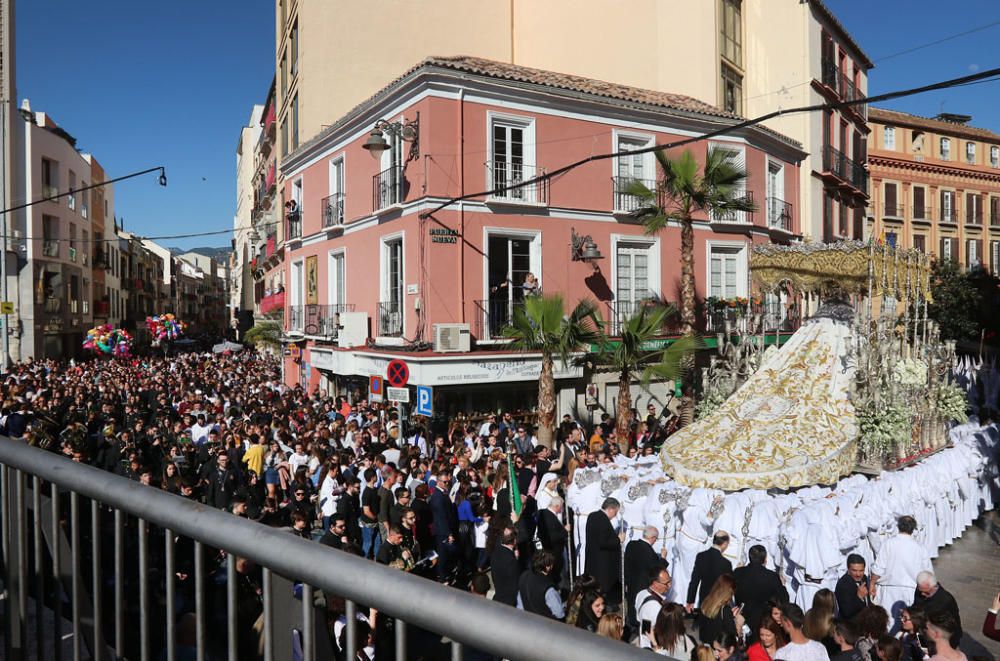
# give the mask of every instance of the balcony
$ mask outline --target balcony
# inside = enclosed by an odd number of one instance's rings
[[[855,84],[851,78],[843,73],[834,62],[824,58],[822,65],[822,83],[830,88],[844,101],[859,101],[867,98]],[[849,107],[867,121],[867,103],[860,103]]]
[[[965,221],[966,226],[981,227],[983,224],[983,213],[982,209],[977,209],[973,210],[967,210]]]
[[[904,217],[905,209],[903,205],[893,204],[883,204],[883,217],[893,219],[902,220]]]
[[[490,342],[504,339],[504,329],[510,326],[516,309],[523,308],[524,302],[504,299],[494,299],[492,300],[478,300],[474,302],[477,308],[476,331],[476,337],[478,342]]]
[[[487,203],[491,203],[545,206],[548,202],[548,179],[542,179],[528,184],[523,183],[545,174],[545,169],[527,165],[499,160],[486,164],[488,179],[488,184],[495,190],[487,198]]]
[[[637,182],[644,185],[648,189],[655,192],[657,188],[657,182],[653,180],[622,177],[613,177],[613,210],[615,213],[630,214],[642,208],[647,203],[643,198],[627,191]]]
[[[76,210],[76,198],[75,194],[71,194],[67,196],[67,203],[70,210]]]
[[[77,263],[77,251],[75,247],[71,246],[68,249],[68,257],[70,262]]]
[[[274,312],[283,312],[285,303],[285,291],[280,291],[278,292],[261,298],[260,303],[260,312],[265,315]]]
[[[768,227],[772,229],[776,229],[788,232],[792,232],[792,204],[770,195],[767,199],[767,213]]]
[[[340,325],[340,314],[346,312],[353,312],[355,306],[351,304],[342,304],[320,305],[314,305],[294,306],[290,307],[290,329],[301,331],[304,335],[334,339],[338,337]]]
[[[42,255],[48,257],[60,257],[60,247],[59,240],[53,239],[43,239],[43,246]]]
[[[928,223],[932,222],[932,208],[924,205],[917,206],[919,205],[914,204],[912,212],[912,221],[919,223]]]
[[[94,312],[95,316],[102,317],[108,317],[110,310],[110,302],[106,300],[95,301],[94,308]]]
[[[716,223],[745,225],[752,224],[753,220],[753,212],[727,209],[723,207],[716,206],[711,209],[709,215],[710,222]],[[752,191],[744,191],[741,199],[745,202],[753,203],[754,196]]]
[[[950,224],[957,224],[957,210],[953,208],[943,207],[939,209],[940,214],[939,218],[941,223]]]
[[[1000,227],[1000,210],[992,210],[990,214],[990,227]]]
[[[868,173],[863,164],[852,160],[848,156],[831,145],[827,145],[823,152],[823,171],[828,172],[867,195],[868,192]]]
[[[89,217],[89,210],[88,205],[84,201],[81,206],[80,214],[84,219],[88,219]]]
[[[402,203],[405,198],[405,183],[402,166],[393,166],[373,176],[372,199],[372,207],[373,213],[381,211]]]
[[[56,196],[59,194],[58,187],[52,184],[43,183],[42,188],[42,192],[43,198],[51,198]],[[57,198],[56,200],[52,200],[55,204],[59,204],[59,200]]]
[[[322,199],[322,207],[324,227],[326,228],[342,226],[344,223],[344,197],[343,193],[336,193]]]
[[[403,331],[403,311],[400,301],[378,302],[377,327],[377,337],[402,337]]]

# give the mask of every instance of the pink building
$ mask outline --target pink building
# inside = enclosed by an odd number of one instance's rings
[[[451,199],[517,183],[591,156],[661,144],[737,124],[739,118],[695,99],[469,57],[428,58],[284,159],[285,197],[286,334],[299,349],[286,358],[286,381],[341,392],[366,385],[369,374],[384,374],[387,361],[398,356],[409,362],[411,384],[435,386],[435,408],[531,406],[538,374],[538,359],[506,350],[499,333],[525,293],[521,285],[529,272],[536,276],[543,292],[561,292],[569,305],[584,297],[598,301],[610,328],[638,302],[650,298],[678,299],[680,270],[679,225],[650,237],[629,217],[638,200],[622,192],[623,183],[639,178],[652,187],[658,172],[653,154],[595,160],[551,180],[440,206]],[[769,129],[755,126],[687,146],[701,159],[710,145],[733,150],[750,172],[747,190],[759,211],[700,218],[696,224],[696,269],[698,298],[749,296],[748,249],[754,242],[787,241],[800,234],[798,167],[804,155],[797,143]],[[560,370],[560,407],[565,411],[583,397],[583,379],[600,381],[572,366]],[[380,119],[413,126],[401,136],[372,130]],[[612,403],[618,384],[606,383],[598,406]],[[581,253],[595,249],[603,259],[580,261]],[[364,148],[381,137],[387,143],[381,152]]]

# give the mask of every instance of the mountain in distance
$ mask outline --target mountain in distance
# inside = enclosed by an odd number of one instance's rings
[[[221,261],[228,257],[231,252],[231,248],[225,247],[199,247],[188,249],[184,249],[172,247],[168,249],[174,255],[179,255],[191,252],[206,256]]]

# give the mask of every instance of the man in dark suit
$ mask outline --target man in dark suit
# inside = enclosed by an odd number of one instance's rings
[[[725,573],[732,573],[732,564],[723,554],[730,544],[730,538],[727,532],[719,530],[713,536],[712,547],[700,553],[696,556],[691,579],[688,586],[687,594],[686,609],[689,613],[693,611],[696,594],[700,602],[704,600],[714,585],[719,576]]]
[[[207,472],[204,479],[205,485],[204,493],[205,497],[205,503],[219,509],[228,509],[237,486],[236,474],[228,465],[229,456],[224,453],[219,453],[215,460],[215,468]]]
[[[916,578],[917,586],[915,590],[913,605],[922,608],[928,617],[934,613],[943,611],[947,612],[953,617],[958,629],[955,633],[957,638],[961,638],[962,631],[959,607],[953,595],[942,587],[933,573],[926,571],[921,571]]]
[[[858,554],[850,554],[847,559],[847,572],[839,579],[835,589],[835,595],[840,619],[851,620],[867,606],[871,604],[869,593],[869,580],[866,574],[866,560]]]
[[[538,521],[537,536],[544,549],[552,553],[556,563],[552,573],[552,578],[558,583],[562,579],[566,563],[568,532],[568,524],[563,523],[562,514],[564,503],[561,497],[555,496],[550,501],[547,507],[538,512]]]
[[[516,606],[518,584],[521,574],[520,565],[515,553],[517,541],[517,536],[514,528],[508,528],[503,531],[499,544],[492,553],[490,563],[491,574],[494,586],[494,593],[493,600],[512,606]]]
[[[625,548],[624,567],[627,615],[626,622],[633,629],[638,626],[635,610],[635,601],[638,593],[649,587],[650,580],[649,576],[654,568],[664,569],[668,568],[668,563],[665,558],[666,546],[659,555],[653,548],[658,540],[659,530],[653,526],[648,526],[644,529],[642,538],[631,541]]]
[[[739,604],[745,604],[742,612],[754,638],[759,628],[761,620],[766,610],[766,603],[771,599],[784,603],[788,602],[788,594],[777,573],[765,567],[767,556],[766,549],[761,545],[753,545],[748,552],[749,564],[733,571],[736,582],[735,601]]]
[[[585,573],[595,578],[608,606],[616,606],[621,601],[621,544],[624,540],[624,533],[616,533],[612,522],[617,516],[621,506],[617,499],[609,497],[604,500],[600,510],[588,515],[585,530],[586,538]]]
[[[439,580],[445,580],[452,571],[456,557],[456,538],[458,525],[456,508],[450,498],[449,492],[452,476],[450,470],[444,469],[438,473],[434,490],[430,498],[429,503],[432,516],[435,548],[439,557],[437,567]]]

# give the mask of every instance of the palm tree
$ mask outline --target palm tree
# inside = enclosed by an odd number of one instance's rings
[[[556,414],[556,402],[554,376],[554,360],[558,357],[564,365],[570,360],[570,354],[587,344],[601,342],[604,338],[595,303],[588,300],[581,300],[567,316],[562,296],[558,294],[525,297],[523,307],[515,308],[511,325],[504,329],[503,336],[512,340],[511,347],[520,351],[541,353],[542,359],[538,390],[538,440],[543,445],[552,447]]]
[[[264,320],[259,322],[254,326],[246,331],[243,338],[243,343],[260,348],[276,348],[280,346],[281,329],[281,325],[278,321],[268,320]]]
[[[688,357],[701,343],[700,338],[692,335],[684,336],[672,343],[663,352],[650,348],[652,340],[662,335],[668,319],[677,312],[673,305],[651,302],[637,306],[632,315],[622,321],[619,328],[620,342],[613,345],[605,344],[597,357],[598,363],[609,366],[619,373],[619,384],[616,417],[616,433],[619,444],[626,443],[632,422],[632,402],[630,386],[634,375],[641,374],[642,387],[647,388],[652,379],[679,381],[685,374],[691,362]]]
[[[694,233],[693,222],[695,213],[721,213],[752,212],[757,208],[746,194],[747,172],[732,150],[710,146],[704,165],[701,169],[691,151],[685,150],[677,159],[672,159],[662,150],[655,152],[663,176],[653,191],[640,181],[631,182],[625,192],[638,197],[641,206],[632,215],[643,223],[647,234],[655,234],[666,228],[671,221],[681,225],[681,250],[682,256],[680,317],[684,335],[693,335],[696,321]]]

